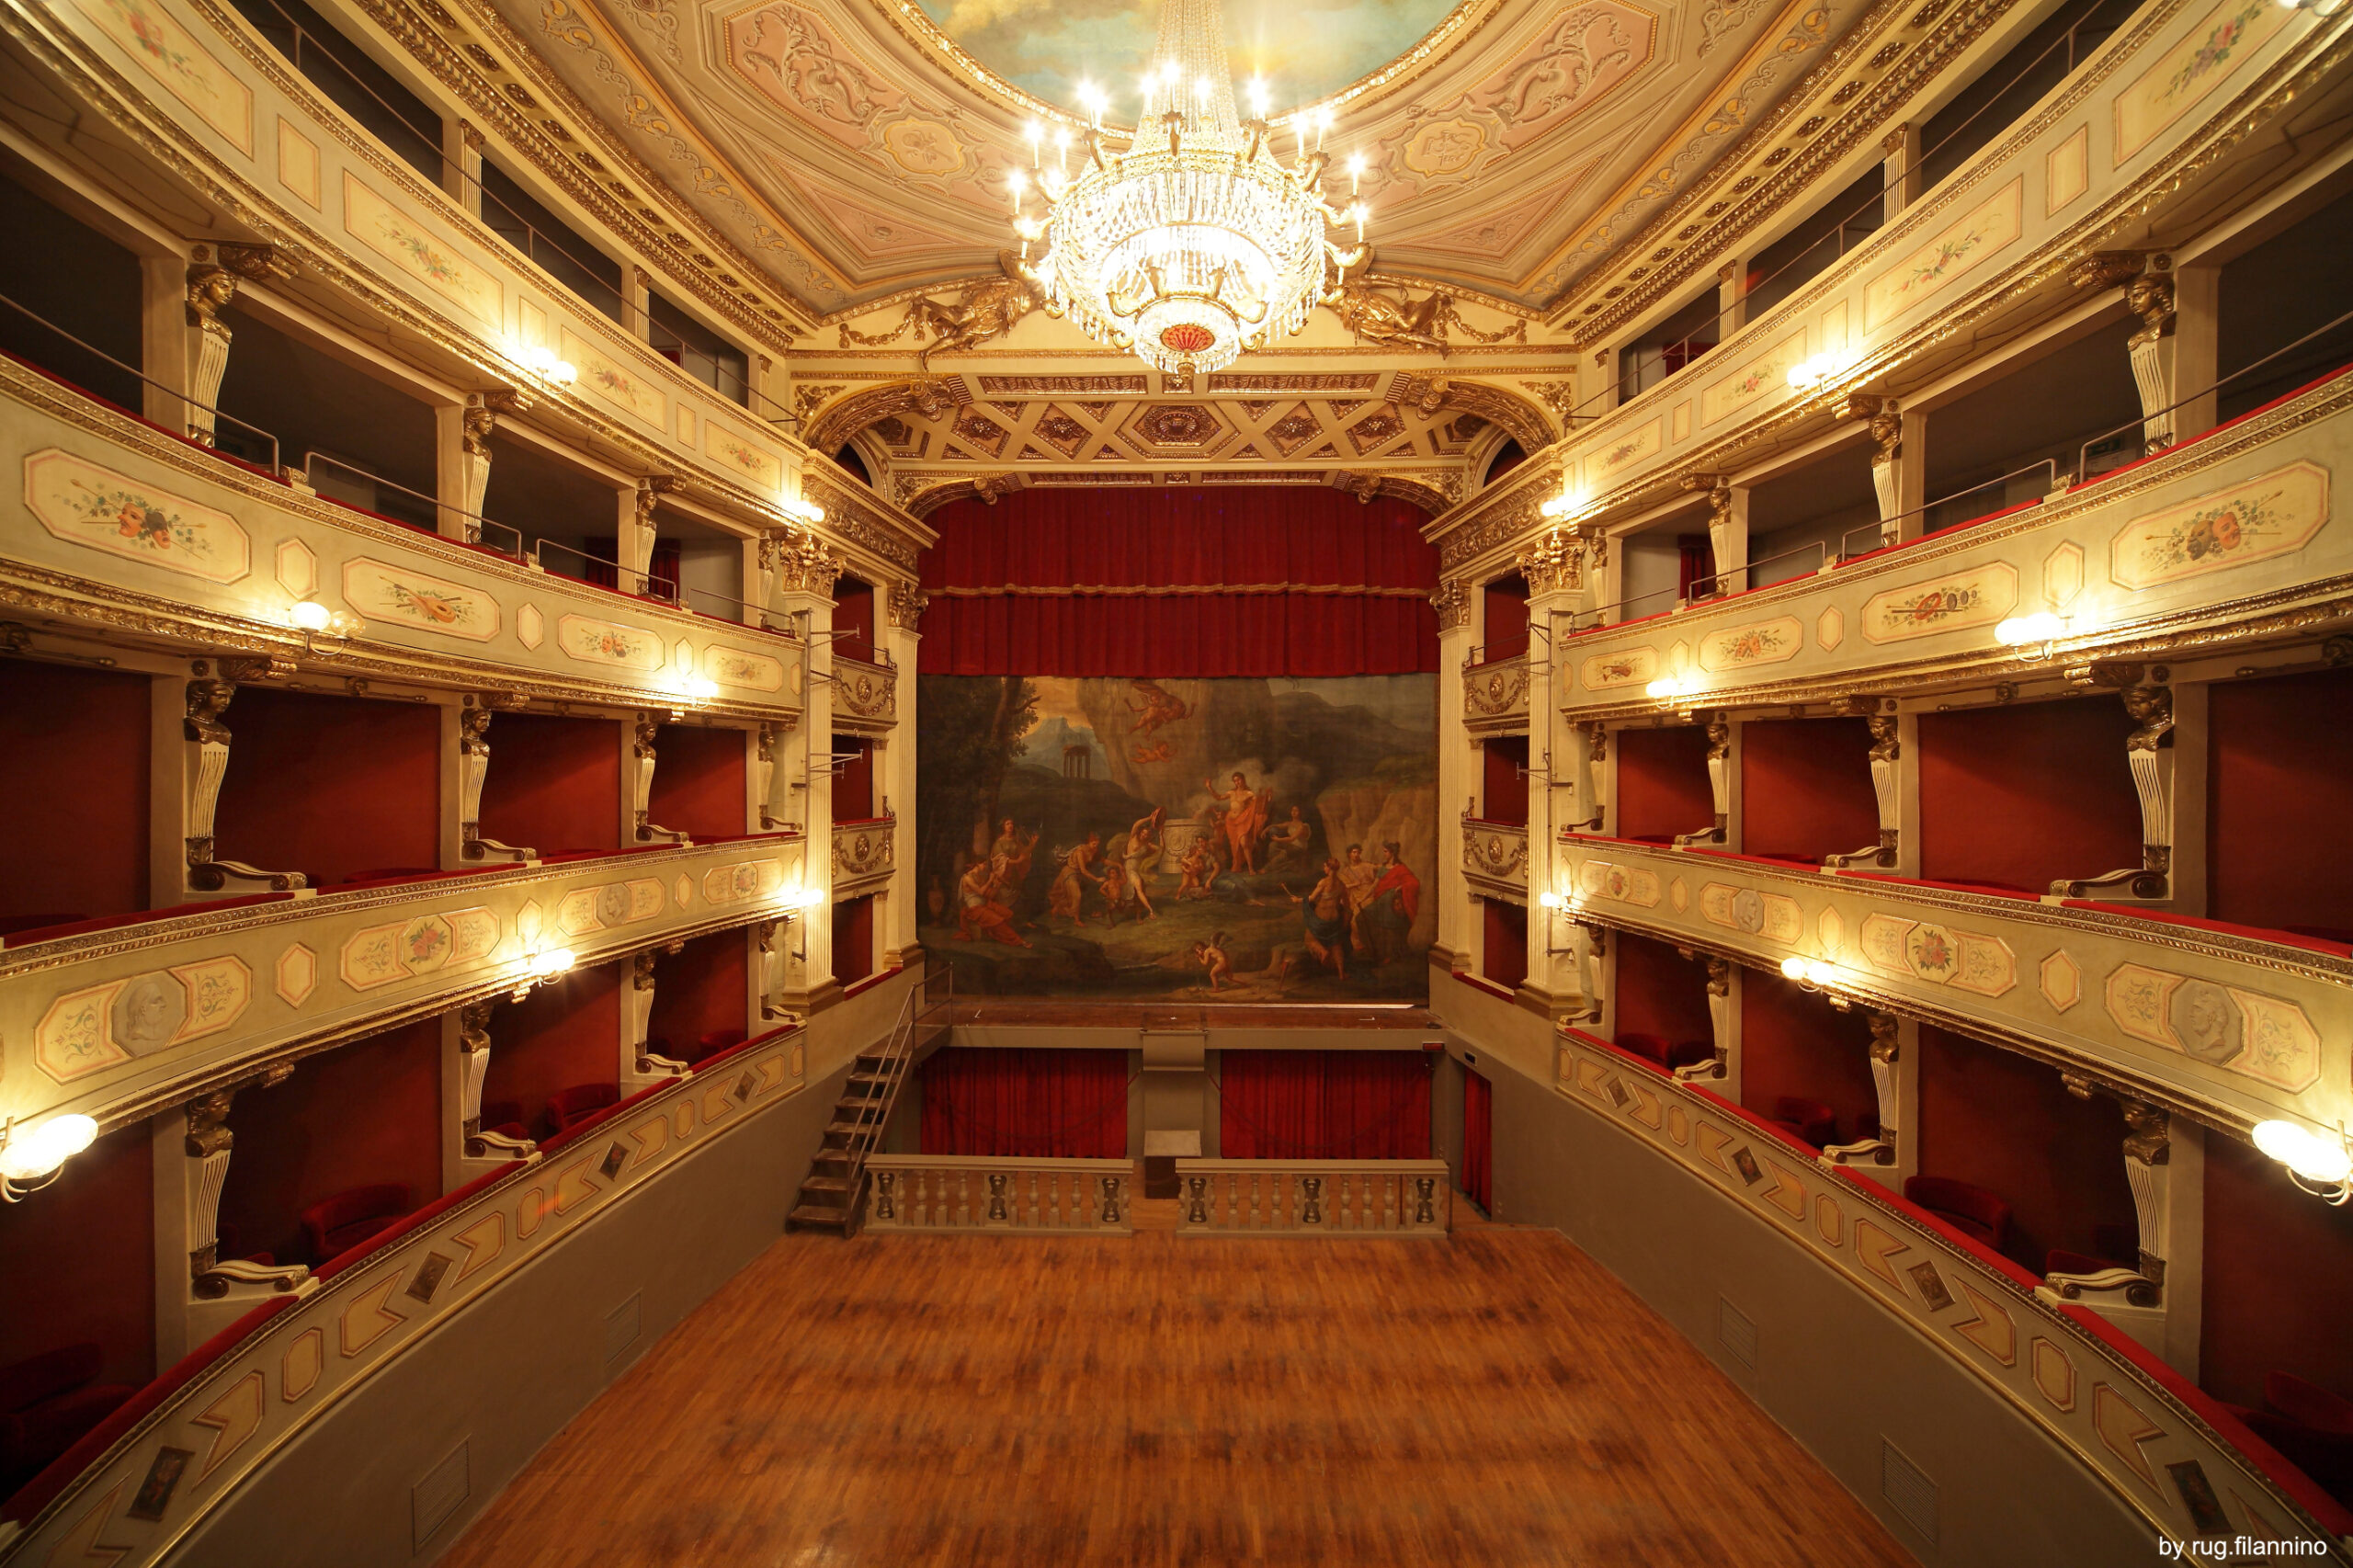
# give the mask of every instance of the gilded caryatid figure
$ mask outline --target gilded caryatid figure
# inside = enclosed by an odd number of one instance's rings
[[[886,333],[864,334],[845,324],[839,329],[840,346],[881,346],[895,342],[912,331],[918,342],[929,339],[918,357],[926,374],[934,353],[972,350],[1006,335],[1027,315],[1040,307],[1042,299],[1017,256],[1008,251],[998,254],[1001,277],[975,280],[964,286],[956,303],[947,305],[922,296],[911,301],[899,325]],[[938,413],[923,409],[926,417],[938,417]]]

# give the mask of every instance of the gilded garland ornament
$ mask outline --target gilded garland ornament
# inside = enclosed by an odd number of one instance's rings
[[[1347,271],[1365,261],[1363,206],[1340,210],[1324,194],[1329,111],[1294,114],[1285,124],[1295,162],[1286,168],[1276,151],[1280,131],[1267,118],[1265,85],[1252,81],[1252,118],[1239,118],[1225,53],[1220,0],[1164,0],[1155,60],[1143,80],[1143,111],[1124,149],[1111,148],[1102,124],[1103,97],[1090,86],[1081,88],[1092,122],[1077,131],[1057,130],[1049,168],[1037,126],[1031,129],[1031,162],[1044,210],[1028,210],[1030,179],[1017,169],[1012,179],[1014,226],[1024,241],[1018,265],[1051,315],[1067,316],[1097,340],[1133,353],[1166,374],[1188,377],[1217,371],[1246,351],[1299,330],[1320,298],[1347,288]],[[1356,243],[1345,248],[1326,233],[1352,221]]]

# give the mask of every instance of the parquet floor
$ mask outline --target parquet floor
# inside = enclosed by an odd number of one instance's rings
[[[1911,1562],[1874,1519],[1701,1356],[1562,1236],[1543,1230],[1472,1225],[1446,1242],[1187,1241],[1155,1229],[1125,1240],[787,1236],[659,1345],[543,1450],[443,1561],[452,1568],[642,1564],[830,1568],[1293,1565],[1740,1564],[1742,1568],[1855,1568]]]

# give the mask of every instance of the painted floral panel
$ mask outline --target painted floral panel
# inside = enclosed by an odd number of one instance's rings
[[[1699,640],[1698,657],[1701,668],[1712,672],[1759,665],[1779,664],[1796,656],[1805,644],[1802,625],[1795,617],[1783,617],[1771,620],[1712,632]]]
[[[2310,541],[2328,519],[2329,477],[2325,468],[2301,461],[2227,490],[2210,494],[2128,524],[2110,540],[2109,574],[2120,586],[2136,589],[2211,573],[2295,551]]]
[[[1807,332],[1800,327],[1735,375],[1708,387],[1701,396],[1700,423],[1704,427],[1764,397],[1785,395],[1790,390],[1788,379],[1790,370],[1806,358]]]
[[[715,645],[705,648],[701,661],[704,676],[721,684],[761,691],[779,691],[784,687],[785,668],[779,660],[762,654]]]
[[[249,968],[234,957],[221,957],[143,973],[60,995],[49,1007],[34,1029],[35,1057],[45,1074],[63,1084],[229,1028],[242,1016],[251,999],[252,977]]]
[[[198,117],[249,157],[254,152],[253,97],[249,88],[153,0],[80,0],[80,10],[141,67],[194,111]]]
[[[1662,445],[1662,422],[1654,419],[1638,431],[1585,458],[1585,475],[1588,485],[1597,484],[1610,475],[1658,451]]]
[[[2225,0],[2194,24],[2188,35],[2120,93],[2115,101],[2115,163],[2120,165],[2150,144],[2184,112],[2215,90],[2296,14],[2293,8],[2266,0]]]
[[[771,494],[780,493],[783,483],[783,466],[776,454],[716,421],[705,420],[703,429],[705,452],[718,460],[731,474],[756,489]]]
[[[580,662],[648,671],[658,669],[664,664],[665,649],[661,637],[645,630],[568,613],[557,620],[556,645],[567,656]]]
[[[1884,324],[1930,298],[2018,240],[2022,231],[2024,178],[2021,175],[1892,268],[1871,280],[1865,293],[1866,329]]]
[[[385,198],[347,170],[344,185],[344,222],[347,231],[404,272],[494,329],[503,326],[503,289],[497,280],[460,254],[454,245],[396,210]]]
[[[476,588],[426,575],[383,562],[362,557],[345,563],[342,574],[343,597],[354,612],[369,620],[412,625],[435,633],[484,642],[496,636],[503,623],[499,601]]]
[[[2018,599],[2018,573],[2012,565],[1996,562],[1923,581],[1916,581],[1873,596],[1863,607],[1862,633],[1872,643],[1893,642],[1996,623],[2011,614]]]
[[[54,448],[26,458],[26,504],[50,534],[58,539],[214,583],[232,583],[247,576],[251,559],[250,537],[227,513],[202,506]]]
[[[1629,685],[1645,684],[1658,676],[1658,656],[1654,648],[1646,646],[1590,656],[1581,662],[1579,677],[1586,689],[1597,690]]]
[[[561,334],[562,357],[576,369],[579,387],[607,400],[659,429],[665,426],[666,403],[662,392],[648,381],[646,374],[618,361],[567,327]]]

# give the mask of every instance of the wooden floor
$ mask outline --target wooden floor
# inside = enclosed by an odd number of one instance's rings
[[[1102,1565],[1714,1564],[1823,1568],[1911,1562],[1877,1522],[1693,1348],[1556,1233],[1475,1223],[1444,1243],[1184,1240],[1155,1228],[1124,1240],[787,1236],[666,1338],[543,1450],[443,1561],[453,1568],[656,1564],[871,1568]]]

